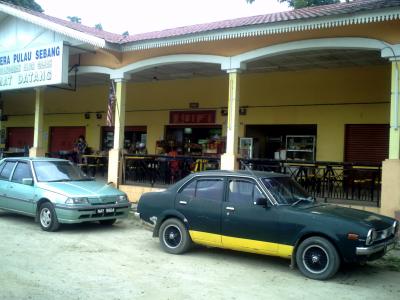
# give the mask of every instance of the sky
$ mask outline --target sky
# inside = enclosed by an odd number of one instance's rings
[[[35,0],[44,10],[45,14],[65,19],[69,16],[75,16],[80,17],[83,24],[92,27],[96,24],[101,23],[104,30],[120,34],[127,31],[131,34],[155,31],[164,29],[228,19],[269,13],[288,10],[287,4],[281,4],[276,0],[257,0],[252,4],[247,4],[245,0],[111,0]]]

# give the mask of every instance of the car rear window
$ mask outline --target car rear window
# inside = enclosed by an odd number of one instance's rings
[[[4,168],[1,170],[0,175],[0,179],[7,180],[9,179],[12,171],[16,163],[17,162],[6,162]]]
[[[205,199],[209,200],[222,201],[223,191],[223,181],[218,179],[209,179],[205,180],[198,180],[196,188],[196,198]]]

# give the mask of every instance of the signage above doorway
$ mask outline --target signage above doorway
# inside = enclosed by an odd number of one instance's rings
[[[210,124],[215,123],[216,119],[216,114],[215,110],[204,110],[202,111],[171,111],[170,114],[170,124]]]

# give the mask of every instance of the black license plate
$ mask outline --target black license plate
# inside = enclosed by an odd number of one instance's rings
[[[115,208],[104,208],[100,209],[97,209],[96,212],[98,214],[110,213],[114,213],[115,212]]]

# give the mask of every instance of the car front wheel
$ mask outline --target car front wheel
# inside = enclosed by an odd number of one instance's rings
[[[187,251],[190,247],[192,243],[191,239],[187,230],[183,223],[180,220],[173,218],[164,221],[160,227],[159,234],[160,243],[165,251],[172,254],[181,254]]]
[[[42,230],[47,231],[54,231],[58,230],[59,226],[59,224],[55,210],[53,206],[50,202],[45,202],[40,206],[39,211],[39,220]]]
[[[297,265],[302,274],[309,278],[319,280],[325,280],[330,278],[336,274],[340,266],[340,258],[338,252],[331,242],[324,238],[320,237],[311,237],[304,240],[299,246],[296,252],[296,259]]]

